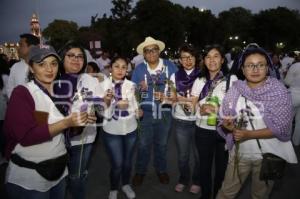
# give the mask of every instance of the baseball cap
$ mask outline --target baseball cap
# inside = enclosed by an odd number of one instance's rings
[[[34,61],[32,62],[38,63],[40,62],[47,57],[53,55],[51,56],[55,56],[59,61],[60,59],[60,58],[52,46],[44,45],[38,45],[30,48],[29,55],[29,61]]]

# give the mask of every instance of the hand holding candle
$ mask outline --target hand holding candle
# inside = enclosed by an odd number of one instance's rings
[[[166,79],[169,79],[168,67],[166,66],[165,65],[166,69],[165,71],[166,73]]]
[[[146,86],[147,86],[147,75],[145,73],[144,77],[144,81]]]
[[[190,95],[190,90],[187,90],[187,98],[188,98],[192,97]]]
[[[147,91],[148,89],[148,83],[147,78],[147,74],[144,74],[144,81],[141,81],[140,86],[141,86],[141,90],[143,91]]]

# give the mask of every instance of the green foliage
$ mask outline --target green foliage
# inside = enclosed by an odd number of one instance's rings
[[[298,11],[292,11],[286,8],[282,7],[277,7],[279,8],[265,10],[254,16],[255,24],[255,28],[252,34],[257,42],[258,40],[261,45],[269,49],[276,49],[276,42],[283,42],[287,46],[286,50],[290,50],[295,49],[300,46],[300,37],[299,39],[300,31],[300,16]]]
[[[131,7],[132,0],[112,0],[112,3],[114,6],[111,10],[113,18],[117,19],[121,19],[130,20],[131,16],[132,5]]]
[[[139,32],[141,42],[146,36],[152,36],[165,42],[167,47],[169,47],[173,49],[178,47],[184,40],[184,25],[182,20],[183,18],[182,7],[174,4],[167,0],[144,0],[138,2],[133,10],[135,18],[135,25]]]
[[[43,36],[47,39],[49,44],[53,46],[54,48],[58,50],[59,49],[67,43],[68,41],[73,40],[77,40],[79,32],[78,31],[78,26],[75,22],[63,20],[54,20],[53,22],[49,24],[47,28],[43,31]]]
[[[58,49],[71,39],[80,41],[84,46],[89,47],[89,40],[101,40],[102,46],[111,51],[127,56],[131,56],[135,55],[135,48],[145,37],[150,36],[165,42],[167,49],[174,53],[181,44],[185,42],[191,43],[196,47],[201,49],[204,45],[214,43],[221,43],[227,50],[234,47],[240,49],[246,45],[241,42],[246,41],[246,43],[255,42],[269,50],[276,50],[276,42],[283,42],[285,46],[284,50],[292,50],[300,46],[300,16],[298,11],[291,10],[281,7],[262,11],[257,14],[252,14],[251,11],[241,7],[232,8],[226,11],[221,12],[218,17],[212,14],[210,10],[206,10],[202,11],[195,7],[183,7],[168,0],[141,0],[136,3],[135,7],[132,6],[132,0],[112,0],[112,17],[105,14],[101,17],[96,16],[91,16],[91,23],[90,27],[83,27],[78,30],[77,24],[73,22],[62,20],[55,20],[44,30],[43,34],[50,44]],[[238,39],[230,40],[231,35],[233,37],[238,36]]]

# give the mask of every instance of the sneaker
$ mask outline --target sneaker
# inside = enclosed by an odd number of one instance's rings
[[[175,191],[178,192],[183,192],[183,191],[185,187],[185,185],[184,184],[180,184],[180,183],[175,186]]]
[[[130,185],[127,184],[127,185],[122,186],[122,191],[124,192],[128,199],[134,199],[136,197],[135,193],[132,189]]]
[[[201,188],[199,185],[197,185],[193,184],[190,188],[189,192],[194,194],[198,194],[200,192]]]
[[[139,186],[143,183],[144,175],[140,174],[135,174],[135,175],[132,180],[132,185],[135,186]]]
[[[109,193],[108,199],[117,199],[117,197],[118,191],[116,190],[111,190]]]

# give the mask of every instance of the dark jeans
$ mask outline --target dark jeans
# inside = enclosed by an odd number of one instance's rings
[[[152,112],[145,111],[142,119],[140,125],[141,129],[138,138],[138,147],[136,163],[135,167],[136,173],[142,175],[146,174],[151,155],[151,150],[153,145],[154,153],[154,167],[157,173],[163,173],[167,172],[167,163],[166,159],[167,151],[167,145],[169,136],[169,132],[171,124],[171,112],[163,112],[163,118],[157,119],[153,118]]]
[[[72,146],[68,151],[70,157],[68,165],[69,172],[68,181],[68,189],[73,199],[84,199],[85,197],[87,180],[88,172],[88,165],[90,158],[92,148],[92,144],[84,144],[83,147],[80,145]]]
[[[214,184],[213,193],[215,197],[222,184],[223,181],[228,160],[228,151],[225,151],[225,140],[221,137],[219,135],[216,130],[210,130],[196,127],[195,140],[198,151],[200,166],[199,164],[200,170],[200,183],[202,190],[202,195],[201,199],[209,199],[211,195],[212,187],[212,172],[213,160],[215,163],[215,169]]]
[[[199,159],[198,152],[195,145],[195,121],[186,121],[177,119],[173,119],[172,128],[175,135],[176,147],[177,145],[178,160],[179,174],[180,172],[179,180],[178,182],[185,185],[188,185],[191,177],[190,160],[190,154],[194,160],[194,165],[192,177],[192,183],[198,185],[200,184],[199,175]]]
[[[107,152],[110,159],[111,165],[110,176],[111,190],[118,190],[119,188],[121,178],[122,180],[122,185],[124,185],[129,184],[130,176],[131,178],[132,163],[133,155],[137,136],[137,132],[135,131],[126,135],[114,135],[104,132],[103,133],[103,142]]]
[[[65,179],[62,179],[59,183],[46,192],[41,192],[33,190],[29,190],[25,189],[22,187],[11,183],[7,183],[6,186],[6,190],[8,198],[9,199],[64,199],[65,197],[65,190],[66,186]]]

